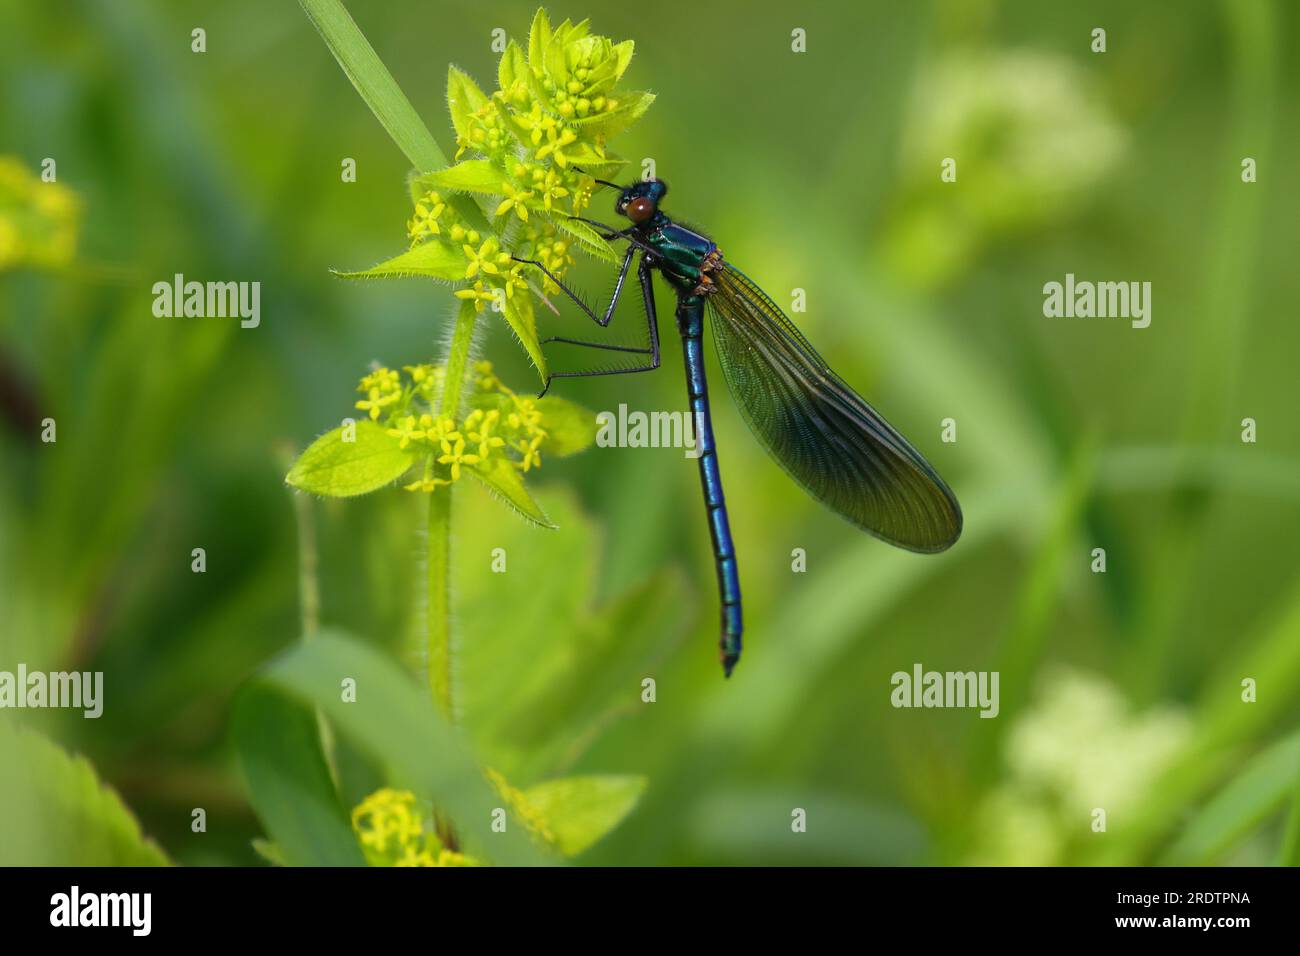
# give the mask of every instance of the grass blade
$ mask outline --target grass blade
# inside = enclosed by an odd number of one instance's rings
[[[448,163],[436,141],[373,48],[358,27],[340,0],[300,0],[300,4],[353,85],[392,139],[420,172],[428,172],[446,167]]]

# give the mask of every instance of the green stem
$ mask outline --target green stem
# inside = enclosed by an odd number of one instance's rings
[[[320,617],[320,598],[318,576],[318,557],[312,499],[304,494],[294,494],[292,498],[294,507],[298,533],[299,602],[300,606],[300,632],[303,639],[308,640],[318,632]]]
[[[455,721],[454,674],[450,597],[450,555],[452,485],[430,493],[427,521],[427,641],[429,680],[434,699],[443,715],[450,721]],[[444,386],[438,410],[440,415],[457,419],[477,315],[473,302],[462,302],[446,361]]]
[[[305,643],[315,639],[320,629],[319,559],[314,514],[314,502],[310,496],[296,492],[291,494],[297,530],[298,558],[298,591],[300,614],[300,639]],[[335,741],[332,728],[318,706],[315,713],[321,749],[334,784],[338,786],[338,776]],[[287,454],[286,467],[291,467],[295,456]]]

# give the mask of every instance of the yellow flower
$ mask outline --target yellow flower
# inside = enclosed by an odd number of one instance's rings
[[[554,162],[562,168],[567,167],[569,160],[562,150],[577,140],[577,134],[572,128],[562,127],[558,133],[555,127],[546,128],[546,143],[536,150],[536,157],[540,160],[549,155],[553,158]]]
[[[540,444],[544,439],[544,434],[538,434],[527,442],[520,442],[518,448],[522,455],[520,463],[522,471],[527,472],[532,468],[541,466]]]
[[[545,435],[540,428],[542,413],[537,407],[533,399],[514,396],[513,402],[515,409],[508,417],[507,421],[511,428],[518,430],[522,429],[530,434],[538,434]]]
[[[480,461],[480,455],[465,452],[465,439],[457,433],[453,433],[454,441],[450,435],[442,439],[441,444],[444,453],[438,459],[438,463],[449,465],[453,482],[460,479],[461,465],[477,465]]]
[[[485,304],[494,301],[496,294],[486,288],[483,280],[476,280],[472,287],[458,290],[453,293],[457,298],[474,300],[475,310],[480,313],[484,310]]]
[[[461,437],[456,428],[455,422],[448,416],[441,416],[434,422],[431,416],[427,415],[423,417],[429,420],[429,424],[425,425],[428,441],[444,444],[449,441],[455,441]]]
[[[486,274],[495,275],[500,273],[500,267],[510,262],[510,254],[499,250],[499,246],[496,239],[490,237],[476,250],[470,244],[465,244],[462,248],[468,261],[465,278],[471,279],[481,271]]]
[[[416,809],[416,799],[412,792],[384,788],[374,792],[353,809],[351,818],[353,827],[364,848],[379,854],[399,852],[418,841],[424,831],[423,823]]]
[[[553,169],[544,170],[540,167],[532,169],[533,189],[541,195],[546,212],[552,211],[552,201],[569,195],[569,190],[563,185],[564,181],[560,175]]]
[[[447,207],[437,192],[430,192],[416,203],[414,216],[408,221],[408,235],[412,242],[418,242],[432,235],[438,235],[442,232],[438,220]]]
[[[377,389],[383,394],[391,393],[400,389],[400,376],[398,372],[384,367],[378,367],[361,379],[358,390],[363,392]]]
[[[424,437],[424,431],[416,429],[417,418],[409,414],[399,422],[397,428],[391,428],[387,430],[388,436],[399,438],[399,447],[403,449],[407,448],[413,440],[418,440]]]
[[[360,400],[355,403],[355,407],[360,410],[367,411],[371,420],[377,420],[380,416],[381,410],[397,401],[400,397],[400,393],[383,394],[379,388],[371,387],[367,399]]]
[[[528,208],[524,201],[532,197],[534,193],[530,190],[519,190],[507,183],[503,188],[503,192],[506,197],[496,208],[495,215],[500,216],[513,208],[520,219],[524,222],[528,222]],[[547,207],[549,212],[549,201]]]
[[[467,417],[465,424],[467,438],[478,445],[480,459],[485,461],[489,456],[491,449],[503,447],[505,443],[504,439],[493,434],[499,422],[500,413],[496,408],[488,411],[476,410]]]

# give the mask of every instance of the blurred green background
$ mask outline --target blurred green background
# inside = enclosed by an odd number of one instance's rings
[[[596,32],[637,43],[627,82],[659,93],[649,114],[613,146],[635,164],[650,156],[672,188],[667,211],[704,229],[781,304],[804,288],[809,308],[795,319],[830,362],[928,456],[963,501],[966,533],[938,558],[901,553],[859,533],[805,497],[750,439],[712,364],[718,443],[746,598],[748,648],[732,681],[716,663],[717,599],[695,465],[675,450],[598,448],[543,469],[536,495],[562,529],[527,529],[469,486],[456,501],[455,582],[463,714],[482,761],[525,783],[572,771],[645,774],[649,785],[635,813],[580,861],[605,864],[834,863],[1277,863],[1300,855],[1300,422],[1296,410],[1299,96],[1297,9],[1286,3],[827,2],[795,13],[787,3],[557,3],[552,19],[592,17]],[[250,841],[262,833],[231,751],[230,703],[251,673],[298,637],[295,501],[282,483],[288,456],[349,412],[366,365],[432,361],[450,329],[450,294],[432,282],[342,283],[327,270],[370,266],[404,246],[407,163],[356,95],[295,3],[4,2],[0,4],[0,151],[36,170],[47,156],[82,205],[75,263],[0,272],[0,668],[103,670],[107,703],[98,721],[58,711],[11,713],[88,759],[172,860],[188,864],[254,864]],[[314,504],[324,621],[386,649],[418,673],[417,497],[397,492]],[[535,2],[351,3],[353,15],[447,152],[452,145],[443,89],[449,61],[488,84],[495,75],[492,29],[524,38]],[[155,319],[150,286],[179,272],[188,278],[261,281],[262,326],[243,331],[233,319]],[[664,367],[657,374],[559,382],[557,392],[594,410],[686,408],[677,342],[663,289]],[[1001,672],[1001,714],[891,708],[891,674],[925,668]],[[1042,286],[1065,278],[1152,282],[1152,323],[1043,317]],[[1,812],[10,831],[33,828],[42,861],[94,862],[76,831],[46,836],[13,800]],[[517,390],[537,379],[503,324],[491,324],[479,350]],[[612,284],[609,269],[587,262],[577,282],[597,299]],[[641,328],[632,304],[615,317],[613,341],[634,342]],[[543,319],[550,335],[583,328],[569,316]],[[1,770],[12,799],[25,773],[11,762]],[[488,571],[496,546],[512,555],[507,575]],[[957,158],[957,183],[939,182],[940,160]],[[207,833],[191,833],[191,808],[207,808]],[[57,419],[57,444],[39,442],[44,417]],[[206,548],[207,573],[190,572],[191,548]],[[1258,161],[1258,183],[1241,182],[1242,158]],[[642,677],[656,678],[657,702],[640,702]],[[356,159],[358,182],[340,182],[342,158]],[[190,52],[190,31],[207,30],[207,53]],[[793,28],[807,30],[807,53],[790,52]],[[792,809],[807,810],[807,833],[791,833]],[[1093,27],[1107,30],[1107,52],[1091,52]],[[1258,422],[1258,442],[1240,441],[1245,417]],[[806,549],[807,572],[791,573],[793,548]],[[946,417],[957,420],[958,441],[939,441]],[[1092,832],[1094,807],[1107,809],[1107,832]],[[1106,573],[1091,572],[1094,548],[1106,549]],[[1242,702],[1242,679],[1257,681],[1258,700]]]

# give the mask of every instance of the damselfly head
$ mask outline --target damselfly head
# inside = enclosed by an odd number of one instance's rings
[[[658,211],[658,204],[668,191],[667,183],[659,179],[653,179],[646,181],[638,181],[624,188],[615,206],[615,212],[628,218],[636,225],[652,220]]]

